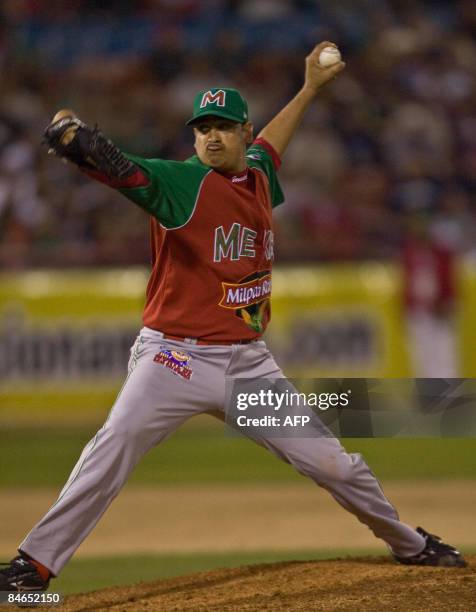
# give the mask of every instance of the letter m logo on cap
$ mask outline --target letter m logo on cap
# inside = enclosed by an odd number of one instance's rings
[[[222,90],[218,90],[214,93],[210,90],[203,94],[202,99],[200,104],[200,108],[205,108],[209,104],[215,104],[220,107],[224,107],[225,105],[226,92]]]

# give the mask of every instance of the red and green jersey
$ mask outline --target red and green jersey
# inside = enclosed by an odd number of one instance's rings
[[[218,172],[205,165],[195,156],[183,162],[129,156],[147,177],[146,184],[119,189],[123,194],[147,211],[151,216],[152,271],[148,284],[143,321],[146,326],[173,336],[195,338],[210,342],[233,342],[255,339],[264,332],[270,317],[271,272],[273,256],[272,208],[284,200],[276,175],[279,159],[270,145],[262,139],[257,139],[247,152],[247,169],[241,174],[230,176]]]

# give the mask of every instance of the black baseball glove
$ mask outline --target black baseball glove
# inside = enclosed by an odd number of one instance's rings
[[[97,125],[92,129],[73,115],[69,115],[54,121],[45,129],[43,142],[49,147],[49,152],[59,157],[67,160],[77,165],[80,169],[96,171],[112,179],[123,180],[135,173],[138,167],[126,157],[119,148],[100,131]]]

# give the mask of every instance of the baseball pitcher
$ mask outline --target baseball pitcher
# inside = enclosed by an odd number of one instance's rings
[[[192,416],[209,411],[223,418],[226,400],[225,379],[285,379],[261,337],[269,322],[273,244],[272,209],[284,201],[277,175],[282,155],[305,113],[321,88],[345,69],[342,61],[324,69],[317,61],[322,49],[334,43],[322,42],[306,58],[304,84],[298,93],[254,139],[245,99],[235,89],[215,87],[199,92],[194,99],[192,115],[187,123],[193,131],[196,154],[185,162],[143,158],[123,153],[96,128],[91,129],[70,112],[59,113],[44,132],[50,151],[76,165],[81,172],[116,189],[150,216],[152,268],[147,288],[142,330],[132,348],[127,378],[105,423],[85,448],[54,505],[19,545],[18,554],[0,573],[0,591],[47,590],[51,578],[57,576],[118,494],[136,464],[148,450],[157,445]],[[335,437],[257,437],[259,443],[325,489],[387,545],[396,561],[407,564],[463,567],[466,563],[458,551],[424,530],[403,524],[360,454],[348,454]]]

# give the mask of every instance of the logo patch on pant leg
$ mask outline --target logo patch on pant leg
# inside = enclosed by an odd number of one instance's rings
[[[193,373],[192,369],[189,365],[191,358],[189,354],[183,351],[175,350],[171,350],[162,346],[160,352],[155,355],[153,361],[171,370],[174,375],[177,375],[189,381]]]

